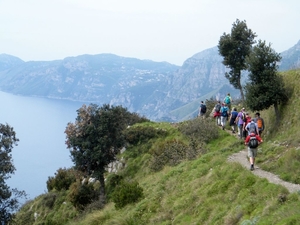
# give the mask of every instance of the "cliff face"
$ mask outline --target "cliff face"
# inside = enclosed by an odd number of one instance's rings
[[[214,96],[221,98],[228,92],[232,93],[233,97],[239,96],[239,91],[232,88],[228,81],[224,76],[226,69],[222,62],[222,58],[219,54],[217,46],[198,53],[187,59],[181,67],[165,62],[155,62],[148,60],[142,60],[117,56],[112,54],[84,55],[52,61],[33,61],[25,62],[16,57],[4,54],[0,54],[0,90],[14,94],[81,101],[87,103],[122,105],[132,111],[142,114],[152,120],[179,121],[186,117],[197,110],[200,100],[204,100]],[[280,64],[281,71],[293,67],[300,67],[300,41],[294,47],[282,53],[283,58]]]

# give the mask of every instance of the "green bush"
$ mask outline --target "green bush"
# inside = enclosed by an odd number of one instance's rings
[[[43,201],[42,201],[44,205],[50,209],[52,209],[56,200],[57,196],[57,194],[55,193],[48,193],[43,196]]]
[[[196,140],[201,143],[202,142],[207,143],[210,141],[219,137],[219,128],[215,125],[215,121],[210,119],[211,118],[203,119],[199,117],[198,118],[180,123],[178,128],[180,132],[193,139]]]
[[[164,166],[175,166],[177,165],[184,160],[189,159],[195,158],[201,151],[201,149],[194,145],[190,145],[190,146],[178,140],[169,140],[163,142],[156,147],[156,148],[151,151],[152,155],[152,159],[150,163],[150,169],[154,171],[158,171],[162,169]]]
[[[122,181],[124,179],[123,176],[115,174],[111,174],[107,177],[106,181],[105,190],[106,188],[106,193],[108,200],[110,199],[112,194],[115,189]]]
[[[83,182],[83,183],[79,180],[78,180],[70,186],[70,192],[68,196],[68,198],[75,208],[80,209],[78,210],[83,210],[86,205],[90,204],[94,201],[98,199],[99,195],[99,190],[94,187],[96,186],[92,183]]]
[[[141,143],[146,142],[151,139],[157,137],[159,137],[166,136],[167,132],[165,130],[161,129],[156,129],[150,126],[135,126],[129,128],[124,131],[124,135],[126,140],[129,144],[135,145]]]
[[[55,174],[55,176],[53,177],[48,177],[47,184],[47,189],[49,192],[54,189],[58,191],[65,189],[63,190],[68,190],[71,184],[76,181],[76,178],[80,176],[79,171],[77,171],[73,169],[59,168]]]
[[[138,182],[129,182],[123,181],[116,187],[114,192],[112,195],[112,199],[115,204],[116,209],[120,209],[124,207],[128,204],[137,202],[137,201],[143,197],[143,189],[139,186]]]

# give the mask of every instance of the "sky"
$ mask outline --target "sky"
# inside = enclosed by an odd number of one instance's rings
[[[164,61],[181,66],[185,60],[206,49],[217,46],[220,38],[224,33],[230,33],[232,26],[236,19],[245,20],[248,28],[257,34],[257,38],[272,44],[275,51],[280,53],[294,46],[300,39],[299,23],[300,19],[300,0],[176,0],[0,0],[0,52],[18,57],[25,61],[45,61],[61,59],[71,56],[76,56],[84,54],[93,54],[110,53],[125,57],[153,60],[159,62]]]

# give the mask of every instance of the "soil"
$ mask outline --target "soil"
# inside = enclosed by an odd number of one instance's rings
[[[284,186],[285,187],[289,190],[290,193],[295,192],[300,192],[300,185],[298,184],[290,183],[282,180],[276,175],[272,173],[265,171],[261,169],[256,165],[255,166],[255,170],[252,171],[255,175],[261,177],[261,178],[265,178],[271,183],[272,183]],[[239,163],[244,167],[250,170],[250,164],[247,155],[247,148],[245,148],[245,149],[228,157],[228,161],[234,162],[238,162]],[[231,131],[227,131],[231,134],[232,134]]]

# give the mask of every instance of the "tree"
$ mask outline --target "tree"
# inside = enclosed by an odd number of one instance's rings
[[[15,170],[16,170],[14,166],[11,153],[14,145],[16,145],[19,140],[16,136],[16,134],[12,127],[7,124],[0,124],[0,218],[1,224],[7,224],[12,218],[13,212],[19,208],[19,199],[26,196],[24,191],[19,191],[16,189],[12,189],[7,185],[5,181],[10,178],[12,174],[14,174]]]
[[[271,44],[267,45],[265,41],[259,40],[257,45],[253,49],[251,53],[247,58],[248,68],[249,72],[249,81],[245,87],[246,105],[252,110],[258,110],[256,111],[267,109],[273,105],[274,107],[277,123],[280,119],[279,109],[278,111],[278,105],[288,100],[287,94],[282,77],[277,73],[278,67],[278,63],[281,59],[280,54],[276,53],[274,49],[271,48]]]
[[[138,118],[137,114],[128,112],[127,109],[120,106],[112,106],[105,104],[101,107],[95,104],[91,104],[87,108],[84,104],[77,112],[77,117],[75,123],[68,123],[67,127],[65,131],[66,135],[66,142],[67,146],[70,150],[71,158],[75,165],[75,168],[85,173],[98,179],[100,183],[100,196],[105,196],[105,191],[104,174],[106,166],[110,163],[114,161],[121,148],[124,147],[125,139],[122,132],[127,126],[137,122],[148,121],[148,120],[142,117]]]
[[[225,73],[225,76],[234,87],[235,88],[240,90],[242,100],[244,101],[244,97],[243,88],[241,84],[241,74],[242,70],[247,70],[246,57],[251,53],[252,46],[255,42],[254,38],[256,37],[256,34],[252,32],[252,30],[247,27],[246,21],[241,21],[237,19],[233,26],[231,30],[231,34],[224,33],[220,38],[218,46],[219,54],[224,58],[223,63],[226,66],[231,70]]]

